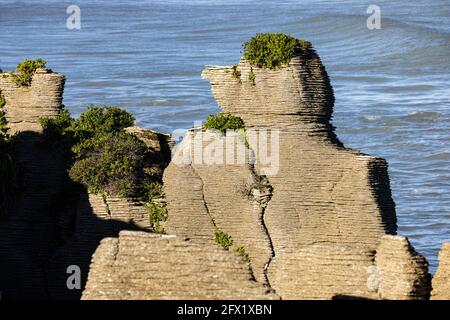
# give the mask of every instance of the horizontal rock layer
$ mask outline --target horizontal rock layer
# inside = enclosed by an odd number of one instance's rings
[[[431,293],[431,299],[436,300],[450,300],[450,243],[447,242],[443,244],[439,254],[439,265],[437,270],[433,278],[432,285],[433,289]]]
[[[0,90],[6,101],[6,116],[10,133],[29,131],[41,133],[42,129],[39,123],[39,118],[56,116],[62,108],[62,101],[65,79],[64,75],[43,69],[38,69],[34,75],[30,86],[19,86],[13,82],[11,74],[5,73],[0,73]]]
[[[137,232],[122,231],[117,238],[107,238],[103,240],[93,256],[90,274],[82,299],[86,300],[93,299],[276,299],[276,296],[254,280],[246,262],[239,255],[214,246],[207,246],[201,245],[175,237]]]

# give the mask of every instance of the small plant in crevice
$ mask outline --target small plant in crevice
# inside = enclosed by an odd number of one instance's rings
[[[243,257],[244,260],[248,262],[250,261],[249,254],[246,252],[244,247],[242,246],[238,246],[240,247],[237,247],[233,250],[236,252],[242,257]]]
[[[243,121],[240,117],[234,116],[228,113],[219,113],[215,115],[209,115],[206,120],[207,121],[203,124],[203,128],[208,129],[214,129],[219,130],[223,134],[225,134],[227,130],[242,130],[246,128]]]
[[[2,108],[6,105],[6,101],[4,97],[1,93],[1,90],[0,92],[0,108]]]
[[[233,70],[231,76],[232,74],[232,77],[236,79],[241,83],[241,71],[237,69],[238,66],[237,65],[233,65],[232,70]]]
[[[37,69],[41,68],[45,68],[46,61],[40,58],[35,60],[28,59],[24,59],[21,63],[17,65],[16,69],[17,73],[11,73],[13,81],[20,86],[31,86],[32,78]]]
[[[256,80],[255,72],[254,74],[253,69],[252,66],[248,75],[248,80],[253,84],[251,85],[256,85],[255,78]]]
[[[217,229],[215,232],[215,239],[216,243],[222,247],[227,250],[232,246],[233,242],[233,241],[229,235],[225,232],[221,230]]]
[[[167,221],[168,217],[168,213],[167,208],[163,205],[158,203],[150,202],[146,204],[149,214],[150,224],[154,233],[166,234],[164,228],[162,228],[161,223]]]
[[[1,135],[5,136],[7,132],[8,128],[7,127],[7,121],[5,112],[3,109],[3,108],[6,104],[6,100],[5,99],[1,93],[1,90],[0,92],[0,135]],[[1,140],[1,136],[0,138]]]
[[[239,192],[244,198],[255,201],[262,207],[266,207],[272,196],[273,191],[273,187],[271,186],[269,181],[267,177],[263,175],[259,176],[260,175],[255,175],[253,180],[250,182],[245,182],[237,188]]]
[[[153,231],[157,233],[165,234],[165,230],[162,228],[161,223],[167,221],[168,217],[168,213],[165,202],[164,197],[163,185],[161,182],[154,180],[148,180],[143,182],[143,194],[140,201],[144,202],[149,214],[150,223]]]
[[[312,48],[311,42],[304,40],[299,40],[289,35],[278,33],[264,33],[262,34],[258,34],[243,44],[244,50],[244,58],[252,65],[260,68],[275,69],[281,68],[287,66],[297,50],[304,52]]]

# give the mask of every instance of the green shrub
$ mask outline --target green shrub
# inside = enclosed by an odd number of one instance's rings
[[[4,107],[6,105],[6,101],[4,97],[3,96],[2,94],[1,96],[1,90],[0,92],[0,108]]]
[[[73,119],[65,108],[56,117],[48,118],[41,118],[40,122],[47,140],[54,144],[61,145],[70,152],[71,151],[76,157],[80,157],[83,151],[91,149],[94,141],[91,139],[95,136],[100,136],[104,134],[122,131],[126,127],[130,126],[134,124],[134,117],[129,113],[116,107],[108,106],[99,106],[89,105],[87,111],[80,115],[79,119]]]
[[[300,40],[288,35],[280,33],[266,33],[262,34],[258,34],[243,44],[244,50],[244,58],[252,65],[262,68],[275,69],[287,66],[294,55],[296,49],[305,50],[311,48],[311,44],[305,40]]]
[[[28,86],[31,84],[32,78],[37,69],[41,68],[45,68],[46,61],[42,59],[30,60],[32,59],[24,59],[21,63],[17,65],[16,69],[18,73],[12,73],[13,81],[17,84],[21,86]]]
[[[7,121],[6,116],[4,110],[2,110],[5,105],[6,105],[6,101],[0,90],[0,139],[4,139],[7,131]]]
[[[89,105],[87,111],[80,116],[73,124],[71,129],[74,133],[75,138],[79,140],[89,139],[98,134],[105,133],[118,132],[125,128],[133,125],[135,119],[131,114],[119,108],[110,106],[99,106]]]
[[[246,252],[244,247],[242,246],[236,247],[234,251],[238,253],[241,257],[242,256],[245,261],[250,261],[249,254],[247,253]]]
[[[150,202],[155,199],[158,199],[164,197],[163,186],[162,182],[156,181],[148,180],[143,182],[143,191],[144,195],[143,197],[144,201],[149,202]]]
[[[150,202],[146,204],[149,214],[150,223],[154,232],[157,233],[165,233],[165,230],[161,227],[161,223],[167,221],[168,217],[168,213],[166,208],[163,206],[159,204],[151,202]]]
[[[4,111],[0,109],[0,139],[4,139],[8,129],[7,126],[7,122],[6,118],[5,113]]]
[[[146,150],[145,144],[129,133],[123,132],[110,132],[108,133],[101,133],[88,140],[86,140],[77,145],[77,159],[69,172],[69,176],[75,181],[80,183],[87,187],[90,192],[97,193],[104,193],[127,197],[131,197],[137,193],[142,185],[144,157]]]
[[[256,77],[254,71],[253,73],[253,69],[252,67],[248,75],[248,80],[253,84],[251,85],[255,85],[256,83],[255,81]]]
[[[239,117],[234,116],[228,113],[220,113],[216,115],[209,115],[206,120],[206,122],[202,125],[206,129],[215,129],[221,131],[224,135],[227,129],[231,130],[235,130],[246,129],[243,120]]]
[[[231,68],[233,69],[232,73],[232,77],[236,79],[240,82],[241,82],[241,71],[240,71],[237,69],[237,65],[235,65]]]
[[[233,243],[233,242],[231,238],[228,234],[221,230],[217,230],[215,233],[215,239],[216,243],[223,247],[223,248],[228,250],[230,246],[231,247]]]
[[[75,121],[70,115],[69,111],[67,109],[63,109],[57,116],[50,118],[41,118],[40,123],[43,128],[44,137],[52,146],[61,151],[67,157],[72,158],[71,149],[75,143],[73,128],[73,124]]]

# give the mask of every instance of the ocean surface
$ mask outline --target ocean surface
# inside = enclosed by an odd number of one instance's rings
[[[335,91],[336,102],[333,122],[339,137],[345,145],[388,159],[393,195],[396,204],[400,234],[407,235],[417,250],[427,256],[433,273],[437,265],[437,254],[442,242],[450,240],[450,2],[446,0],[424,1],[255,1],[235,0],[199,1],[135,1],[16,1],[0,0],[0,69],[11,70],[25,57],[47,59],[49,68],[65,74],[67,78],[63,104],[75,115],[83,112],[89,103],[121,106],[134,114],[139,125],[166,132],[192,126],[195,120],[202,120],[219,109],[211,94],[209,82],[201,79],[200,74],[205,65],[213,64],[224,65],[237,63],[241,55],[242,43],[258,32],[285,32],[312,42],[328,71]],[[81,8],[81,30],[66,29],[66,8],[74,3]],[[367,8],[372,3],[381,8],[381,30],[369,30],[366,26]]]

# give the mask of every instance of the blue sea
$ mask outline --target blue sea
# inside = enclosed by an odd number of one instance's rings
[[[416,249],[428,258],[433,273],[437,265],[437,254],[442,242],[450,240],[450,0],[384,1],[248,1],[244,0],[136,1],[96,1],[92,0],[64,1],[18,1],[0,0],[0,69],[11,70],[25,57],[47,59],[49,68],[65,74],[67,78],[63,104],[75,115],[82,113],[88,104],[117,105],[134,114],[140,126],[167,132],[192,126],[194,122],[220,110],[211,94],[208,81],[202,80],[200,74],[205,65],[215,64],[224,65],[237,63],[241,55],[242,43],[258,32],[283,32],[312,42],[328,71],[336,96],[334,123],[338,135],[345,145],[388,159],[392,187],[398,215],[399,233],[408,236]],[[81,9],[81,30],[66,29],[66,7],[75,4]],[[369,15],[366,11],[371,3],[380,7],[381,29],[369,30],[365,24]]]

